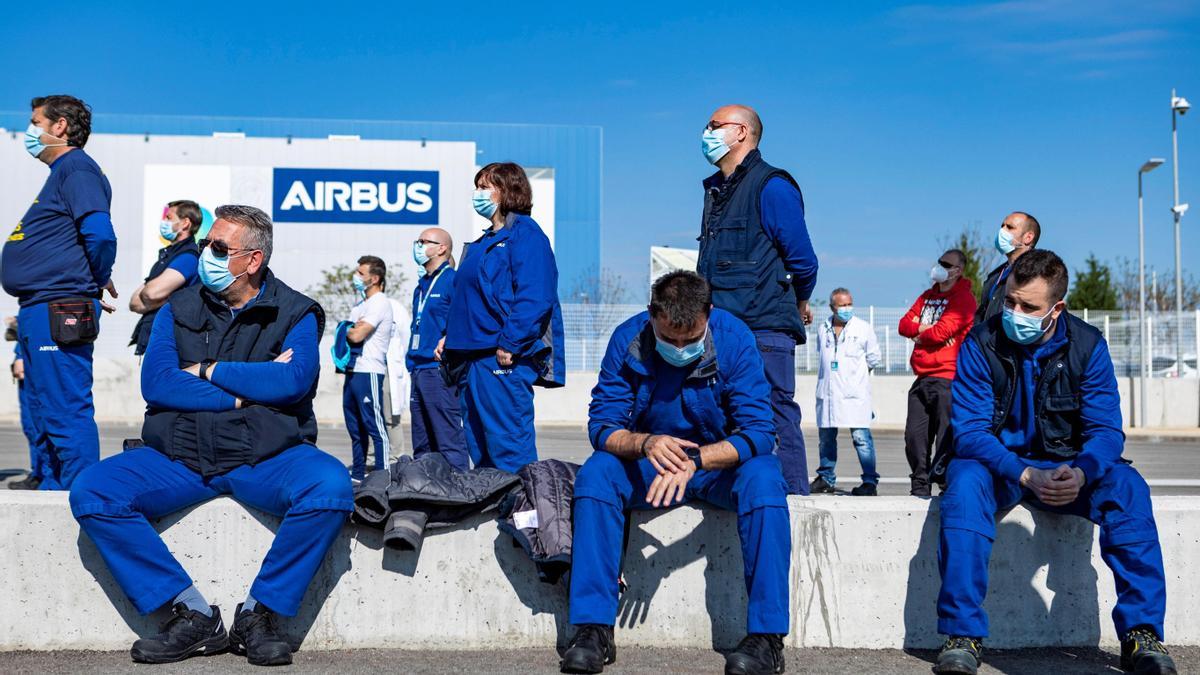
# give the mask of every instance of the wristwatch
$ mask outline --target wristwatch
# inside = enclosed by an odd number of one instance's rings
[[[703,469],[701,453],[699,449],[690,449],[686,451],[688,456],[694,463],[697,471]]]
[[[216,362],[212,360],[207,359],[200,362],[199,376],[200,378],[206,380],[208,379],[207,375],[209,368]]]

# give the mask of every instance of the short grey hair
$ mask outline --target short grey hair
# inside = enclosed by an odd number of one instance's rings
[[[243,227],[243,234],[242,248],[262,251],[264,260],[262,265],[267,266],[271,258],[273,245],[273,225],[271,219],[265,212],[258,208],[246,205],[224,205],[217,208],[214,213],[216,219],[220,219],[239,224]]]
[[[829,300],[831,307],[834,303],[834,299],[836,296],[844,294],[848,296],[852,297],[851,293],[847,288],[841,287],[837,287],[830,293]]]

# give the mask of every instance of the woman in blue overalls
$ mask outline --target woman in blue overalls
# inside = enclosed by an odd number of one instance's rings
[[[556,387],[565,384],[563,330],[557,287],[557,266],[548,238],[531,216],[532,191],[524,170],[515,163],[492,163],[482,168],[475,177],[474,208],[491,223],[480,238],[466,246],[456,277],[455,292],[450,308],[443,353],[447,376],[461,384],[461,405],[468,447],[473,464],[514,472],[537,459],[532,386]]]

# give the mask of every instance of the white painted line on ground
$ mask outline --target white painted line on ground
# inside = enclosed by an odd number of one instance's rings
[[[1147,484],[1152,487],[1200,487],[1200,479],[1148,479]],[[910,479],[906,477],[902,478],[894,477],[885,477],[880,479],[880,484],[899,484],[906,485],[910,483]]]

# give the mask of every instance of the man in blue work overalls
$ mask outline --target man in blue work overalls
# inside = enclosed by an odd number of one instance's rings
[[[988,565],[996,530],[995,515],[1022,502],[1042,510],[1087,518],[1100,526],[1101,557],[1113,572],[1118,597],[1112,615],[1122,642],[1122,668],[1137,673],[1175,674],[1174,665],[1162,644],[1166,596],[1163,561],[1147,483],[1122,457],[1124,439],[1118,390],[1107,342],[1099,331],[1065,311],[1068,271],[1059,256],[1047,250],[1030,250],[1016,260],[1006,282],[1003,312],[973,329],[961,347],[953,390],[952,426],[955,432],[955,457],[948,466],[946,491],[941,498],[939,561],[942,583],[937,605],[939,632],[947,636],[934,672],[976,674],[981,659],[983,639],[988,635],[988,619],[983,607],[988,584]]]
[[[748,594],[747,636],[727,658],[726,673],[783,673],[783,638],[789,631],[789,570],[791,542],[786,486],[775,450],[775,427],[768,384],[752,331],[731,313],[712,308],[709,284],[694,272],[676,271],[654,282],[649,309],[619,325],[610,339],[589,409],[589,436],[595,451],[578,474],[574,489],[573,557],[570,590],[570,622],[579,628],[560,664],[563,672],[597,673],[616,659],[613,626],[617,615],[619,566],[627,510],[665,507],[697,499],[737,513]]]
[[[159,634],[135,641],[130,654],[136,662],[168,663],[229,648],[255,665],[291,664],[291,648],[276,623],[277,615],[294,616],[312,579],[353,508],[350,479],[342,462],[316,448],[317,425],[313,407],[319,371],[318,346],[325,316],[318,303],[287,286],[270,272],[273,225],[265,212],[250,206],[221,206],[207,238],[200,241],[199,284],[177,290],[156,315],[142,367],[142,392],[147,404],[142,446],[130,448],[85,470],[71,488],[71,512],[98,549],[113,576],[138,611],[145,614],[168,605],[174,613]],[[245,602],[238,605],[231,630],[227,633],[218,607],[209,604],[149,522],[223,494],[283,519]]]
[[[30,123],[23,140],[28,153],[51,168],[41,191],[6,240],[0,262],[0,277],[5,291],[19,299],[19,340],[24,357],[27,393],[47,461],[39,488],[54,490],[69,489],[81,471],[99,460],[99,441],[92,392],[93,343],[98,335],[100,309],[111,312],[115,307],[101,301],[101,292],[106,289],[114,299],[117,295],[111,276],[118,246],[110,216],[111,186],[99,166],[83,149],[91,134],[91,109],[83,101],[63,94],[32,99]]]

